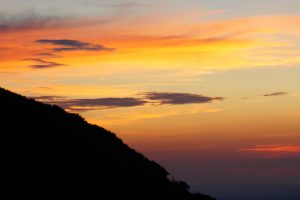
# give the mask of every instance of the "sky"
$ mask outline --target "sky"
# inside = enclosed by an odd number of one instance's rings
[[[104,127],[114,132],[128,144],[168,169],[172,176],[187,181],[193,191],[203,192],[222,200],[275,200],[280,199],[291,200],[300,199],[300,150],[300,0],[294,0],[163,0],[140,1],[108,0],[0,0],[0,86],[47,103],[56,104],[68,111],[81,114],[87,121]]]

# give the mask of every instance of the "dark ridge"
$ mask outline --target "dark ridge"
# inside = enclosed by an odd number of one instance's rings
[[[21,96],[0,88],[0,130],[3,146],[2,169],[4,176],[4,186],[2,195],[6,196],[5,199],[25,199],[54,200],[58,199],[69,200],[113,200],[118,199],[161,200],[211,200],[215,199],[206,195],[190,193],[187,183],[180,181],[169,180],[167,171],[155,162],[148,159],[125,144],[114,134],[98,126],[89,124],[79,115],[68,113],[56,105],[47,105]]]

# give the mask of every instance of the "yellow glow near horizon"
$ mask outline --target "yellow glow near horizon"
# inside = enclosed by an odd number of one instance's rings
[[[48,95],[66,96],[70,98],[140,97],[138,93],[151,91],[191,93],[215,97],[220,96],[230,99],[218,103],[204,104],[150,106],[146,105],[129,108],[101,109],[82,113],[90,122],[102,125],[116,131],[133,143],[137,140],[148,140],[155,144],[155,140],[151,134],[158,137],[173,136],[174,145],[180,145],[185,133],[189,136],[184,145],[190,142],[201,140],[209,142],[216,140],[219,146],[229,136],[236,143],[241,143],[247,138],[253,139],[266,130],[264,141],[271,135],[281,134],[286,131],[300,131],[296,118],[290,116],[294,107],[300,106],[295,97],[282,97],[282,102],[278,103],[273,100],[268,108],[268,100],[256,96],[275,90],[290,90],[295,93],[300,90],[296,81],[289,83],[287,77],[281,83],[278,77],[281,72],[277,72],[265,80],[260,80],[258,69],[268,69],[276,71],[274,67],[282,68],[295,67],[296,74],[300,60],[300,27],[300,15],[277,15],[244,17],[221,20],[198,20],[199,12],[192,12],[182,18],[174,13],[166,15],[131,17],[122,21],[98,25],[98,17],[87,20],[75,19],[71,21],[75,26],[57,27],[45,27],[41,29],[27,28],[1,32],[0,40],[3,51],[1,55],[1,70],[4,74],[1,80],[1,84],[29,96]],[[34,42],[42,39],[58,40],[65,39],[74,40],[95,45],[101,45],[112,50],[94,51],[90,50],[66,51],[56,51],[52,49],[62,45]],[[250,69],[254,70],[249,79],[243,74],[241,79],[238,74],[231,77],[231,74]],[[58,66],[34,69],[30,66],[44,64],[44,61]],[[217,77],[210,83],[206,77]],[[51,56],[42,56],[41,53],[54,54]],[[278,142],[281,138],[276,136],[273,142]],[[138,133],[145,128],[143,137]],[[210,14],[220,14],[219,10]],[[257,133],[250,137],[251,131]],[[258,114],[256,110],[266,112]],[[72,108],[83,108],[78,105]],[[257,97],[244,98],[252,95]],[[268,81],[274,83],[273,87]],[[65,23],[71,23],[67,19]],[[274,123],[274,127],[268,128]]]

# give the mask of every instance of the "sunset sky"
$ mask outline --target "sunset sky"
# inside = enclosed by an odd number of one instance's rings
[[[0,86],[41,101],[58,105],[69,111],[81,114],[87,121],[104,127],[114,132],[128,144],[168,169],[173,176],[186,181],[192,186],[192,190],[209,194],[223,200],[276,200],[280,199],[293,200],[300,199],[300,155],[300,0],[294,0],[146,0],[132,1],[116,0],[0,0]]]

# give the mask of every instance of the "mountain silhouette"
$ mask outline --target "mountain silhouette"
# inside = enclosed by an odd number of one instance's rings
[[[3,149],[2,164],[2,170],[4,177],[4,185],[2,194],[7,199],[25,199],[54,200],[58,199],[71,200],[112,200],[117,199],[150,200],[211,200],[215,199],[206,195],[189,193],[189,186],[183,181],[170,180],[168,172],[162,167],[126,145],[114,134],[98,126],[87,123],[83,118],[76,114],[68,113],[58,106],[44,104],[0,88],[0,130]]]

